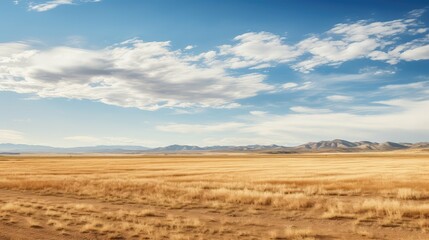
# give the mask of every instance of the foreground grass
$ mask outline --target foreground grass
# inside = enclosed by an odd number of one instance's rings
[[[22,195],[35,194],[44,196],[29,202],[7,194],[0,196],[0,220],[12,226],[26,227],[39,231],[53,231],[63,238],[78,236],[94,236],[117,239],[141,238],[160,239],[317,239],[336,237],[348,239],[375,238],[379,235],[399,234],[406,239],[414,239],[411,233],[425,236],[429,229],[429,155],[424,153],[395,152],[397,153],[353,154],[252,155],[151,156],[44,156],[0,157],[0,170],[0,190],[21,191]],[[328,227],[332,221],[344,222],[348,227],[341,232]],[[393,228],[395,232],[388,232]]]

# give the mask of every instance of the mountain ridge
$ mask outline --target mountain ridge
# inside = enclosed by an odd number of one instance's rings
[[[148,150],[149,148],[141,146],[125,145],[101,145],[93,146],[73,147],[67,148],[38,145],[16,144],[4,143],[0,145],[0,153],[6,153],[4,152],[11,153],[122,153],[131,152],[135,151],[136,152]]]
[[[361,141],[353,142],[340,139],[336,139],[329,141],[310,142],[296,146],[267,145],[257,145],[231,146],[227,145],[223,146],[208,146],[202,147],[194,145],[182,145],[176,144],[163,147],[151,148],[142,146],[126,145],[102,145],[64,148],[39,145],[16,144],[6,143],[0,144],[0,153],[6,154],[25,153],[61,153],[65,154],[82,153],[145,153],[164,153],[187,152],[244,152],[289,153],[312,152],[348,152],[371,151],[390,151],[404,149],[412,149],[429,148],[429,142],[407,143],[385,142],[381,143],[368,141]]]

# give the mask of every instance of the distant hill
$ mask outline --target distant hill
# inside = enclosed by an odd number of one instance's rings
[[[312,142],[295,147],[293,149],[300,152],[305,150],[310,151],[351,151],[386,151],[402,149],[410,148],[414,146],[413,144],[407,145],[391,142],[380,143],[367,141],[351,142],[344,140],[338,139],[334,139],[336,140],[328,141]]]
[[[235,146],[211,146],[203,147],[191,145],[172,145],[164,147],[155,148],[143,151],[149,153],[195,152],[250,152],[273,153],[289,153],[312,152],[352,152],[375,151],[387,151],[412,148],[429,148],[429,143],[418,143],[414,144],[406,143],[398,143],[390,142],[380,143],[367,141],[351,142],[339,139],[334,139],[336,140],[328,141],[312,142],[294,147],[289,147],[277,145],[257,145]]]
[[[326,149],[341,149],[352,148],[358,146],[358,144],[357,143],[349,142],[344,140],[336,139],[337,140],[329,141],[312,142],[305,144],[301,145],[297,147],[294,148],[298,149],[317,150]]]
[[[197,146],[183,145],[171,145],[169,146],[156,148],[147,150],[149,152],[174,152],[191,151],[202,151],[206,149]]]
[[[283,146],[273,145],[258,145],[236,146],[211,146],[203,147],[188,145],[171,145],[169,146],[151,149],[146,151],[147,152],[178,152],[201,151],[224,151],[231,152],[235,151],[239,152],[248,151],[254,151],[269,150],[280,149],[284,148]]]
[[[47,146],[35,145],[17,144],[3,143],[5,144],[0,144],[0,152],[20,153],[35,152],[54,152],[58,149],[56,148]]]
[[[150,148],[139,146],[122,146],[118,145],[118,146],[114,145],[98,146],[83,147],[65,148],[59,148],[47,146],[36,145],[14,144],[0,144],[0,153],[131,153],[144,151]]]
[[[390,151],[404,149],[429,149],[429,142],[409,143],[403,143],[387,142],[381,143],[366,141],[352,142],[340,139],[336,139],[331,141],[327,141],[311,142],[297,146],[291,147],[276,145],[257,145],[235,146],[209,146],[203,147],[191,145],[170,145],[165,147],[151,148],[140,146],[106,145],[68,148],[60,148],[38,145],[12,144],[0,144],[0,154],[38,153],[57,153],[61,154],[96,153],[127,153],[131,154],[156,153],[175,153],[198,152],[249,152],[272,153],[292,153],[315,152],[354,152],[377,151]]]

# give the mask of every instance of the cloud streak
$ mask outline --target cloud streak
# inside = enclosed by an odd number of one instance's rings
[[[56,8],[62,5],[70,5],[75,4],[79,2],[81,3],[96,2],[101,2],[101,0],[55,0],[50,0],[52,1],[47,1],[43,3],[35,4],[32,2],[29,4],[28,9],[30,11],[43,12],[51,10]]]
[[[24,140],[24,136],[22,132],[17,131],[13,130],[0,129],[0,144],[1,142],[6,143],[10,143],[21,142]]]

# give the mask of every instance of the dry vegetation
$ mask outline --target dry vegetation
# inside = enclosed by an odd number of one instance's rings
[[[383,153],[269,155],[245,154],[180,156],[176,155],[154,156],[0,156],[0,239],[258,239],[429,239],[429,153],[413,151]]]

